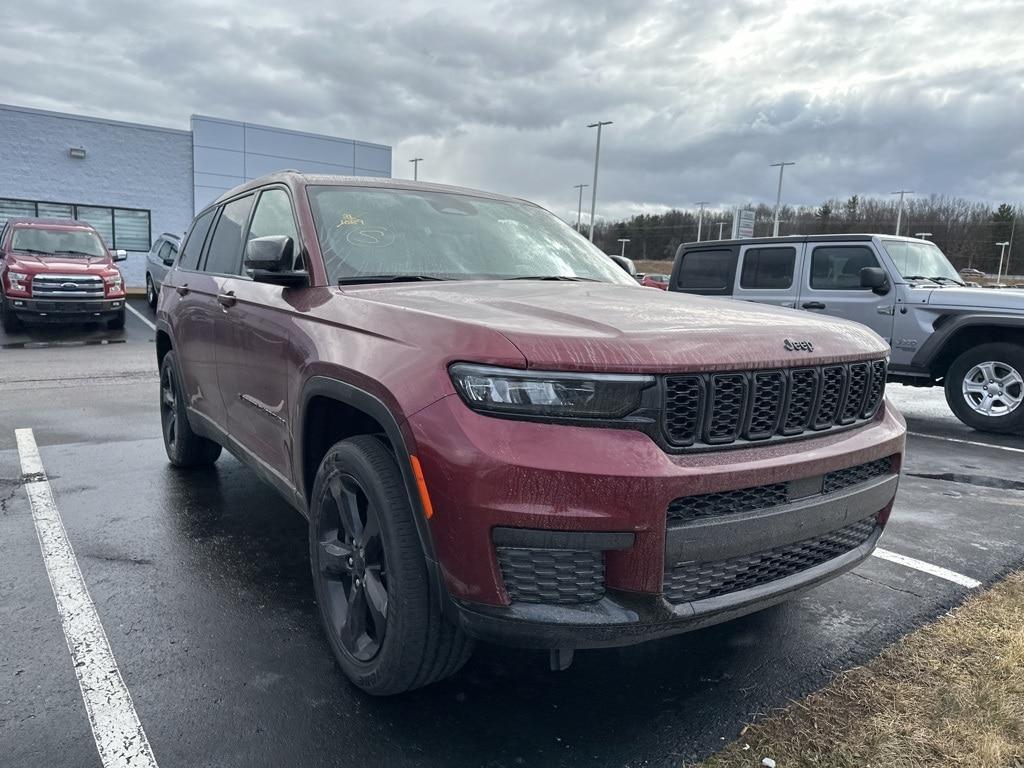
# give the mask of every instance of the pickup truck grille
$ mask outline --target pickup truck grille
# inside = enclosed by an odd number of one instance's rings
[[[874,416],[884,396],[886,361],[875,361],[775,370],[676,375],[665,378],[662,428],[668,442],[672,447],[717,446],[782,437],[793,437],[866,421]]]
[[[32,277],[31,288],[33,298],[82,300],[87,299],[104,299],[104,287],[102,277],[95,275],[75,275],[37,274]]]

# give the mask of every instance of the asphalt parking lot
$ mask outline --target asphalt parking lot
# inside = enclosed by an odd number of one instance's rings
[[[569,671],[550,674],[543,654],[484,646],[452,680],[398,699],[373,700],[355,691],[336,666],[320,629],[309,572],[304,521],[248,470],[226,454],[210,472],[182,474],[168,466],[160,439],[156,371],[148,306],[135,302],[124,331],[58,328],[0,337],[0,750],[3,766],[101,766],[43,560],[25,487],[15,429],[31,428],[70,543],[159,766],[348,765],[442,766],[599,765],[677,765],[706,755],[734,737],[749,718],[823,685],[834,672],[868,659],[899,636],[950,608],[980,583],[989,582],[1024,560],[1024,439],[973,433],[949,415],[941,391],[890,387],[890,397],[905,413],[911,433],[897,504],[881,544],[886,553],[799,599],[725,625],[633,648],[580,652]]]

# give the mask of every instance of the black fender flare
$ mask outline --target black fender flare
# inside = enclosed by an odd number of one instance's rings
[[[382,427],[395,452],[395,459],[401,473],[426,563],[431,592],[446,609],[449,602],[433,544],[432,537],[422,504],[416,479],[410,459],[411,454],[397,419],[389,407],[375,395],[346,382],[325,376],[317,375],[309,378],[303,386],[299,400],[299,408],[296,421],[297,427],[293,439],[294,452],[293,475],[296,479],[297,489],[303,500],[308,498],[303,469],[305,458],[304,453],[305,419],[310,399],[320,396],[335,400],[359,410],[374,418]]]
[[[965,328],[982,325],[1024,329],[1024,315],[985,313],[965,313],[954,316],[943,324],[924,342],[915,354],[911,362],[911,366],[918,369],[929,370],[933,361],[941,353],[949,339]]]

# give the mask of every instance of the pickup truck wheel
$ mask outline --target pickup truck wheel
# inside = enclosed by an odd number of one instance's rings
[[[965,424],[980,431],[1003,433],[1024,431],[1024,347],[1006,343],[990,343],[975,347],[961,354],[951,365],[945,376],[945,392],[947,401],[955,415]]]
[[[15,313],[9,307],[7,302],[0,300],[0,324],[5,333],[11,333],[17,331],[21,325]]]
[[[472,640],[443,616],[436,599],[431,599],[426,565],[402,476],[391,452],[374,436],[359,436],[336,443],[324,457],[315,478],[310,509],[310,557],[315,591],[323,624],[335,657],[348,678],[363,691],[375,695],[398,694],[435,682],[455,673],[472,654]]]
[[[160,370],[160,409],[163,438],[166,452],[171,464],[177,467],[186,468],[212,465],[218,458],[222,449],[219,444],[195,434],[192,430],[185,411],[184,399],[181,395],[180,379],[177,369],[174,352],[169,352],[164,355]]]
[[[126,321],[126,310],[122,309],[113,319],[109,320],[107,324],[109,329],[116,330],[123,329]]]
[[[158,297],[158,293],[155,288],[151,275],[147,271],[146,278],[146,296],[147,302],[151,308],[156,309]]]

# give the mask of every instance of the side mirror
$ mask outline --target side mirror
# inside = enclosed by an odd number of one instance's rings
[[[245,268],[249,270],[254,281],[292,287],[302,286],[308,284],[308,276],[305,271],[293,271],[294,259],[294,242],[290,236],[267,236],[251,239],[246,245],[244,262]]]
[[[879,295],[883,295],[889,291],[889,281],[887,273],[881,268],[877,267],[865,267],[860,270],[860,284],[862,288],[870,289]]]
[[[162,263],[166,266],[170,267],[174,265],[176,256],[176,253],[162,260]]]
[[[609,254],[610,258],[629,275],[635,276],[636,272],[634,264],[631,259],[619,255]]]
[[[113,260],[116,262],[123,261],[127,260],[128,254],[126,250],[122,249],[117,249],[113,251]]]

